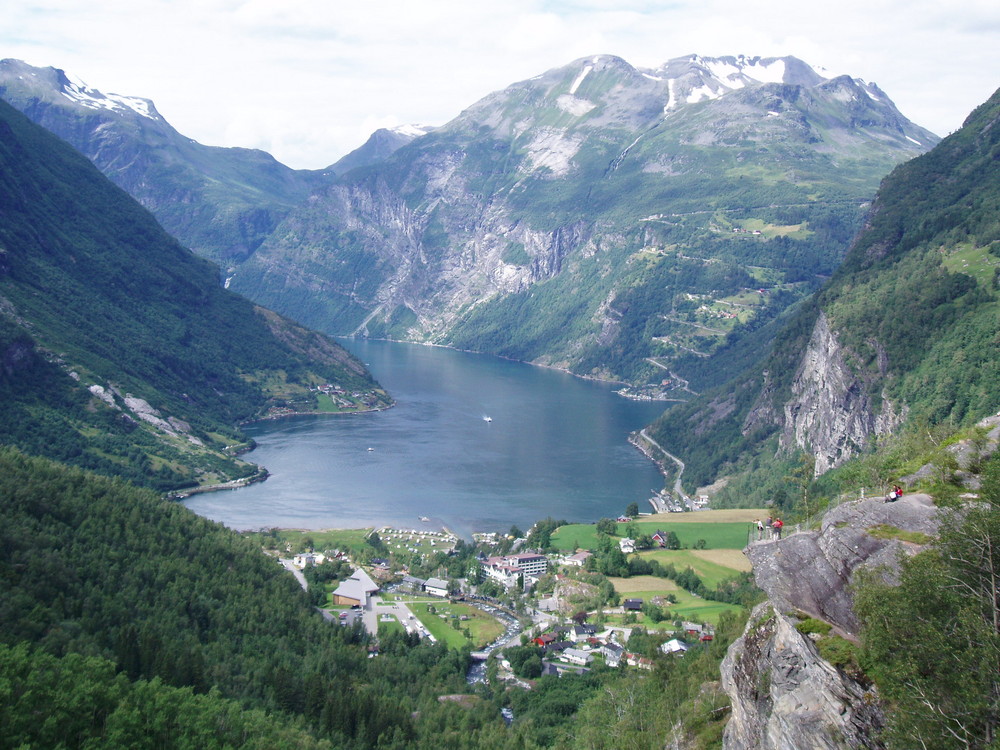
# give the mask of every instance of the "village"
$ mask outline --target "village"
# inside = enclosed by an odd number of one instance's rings
[[[445,643],[450,647],[467,650],[473,663],[469,679],[512,681],[530,687],[531,681],[545,675],[577,674],[599,667],[652,670],[657,659],[676,658],[712,642],[718,617],[736,605],[709,598],[707,585],[750,570],[741,550],[747,540],[747,525],[758,511],[716,512],[623,516],[590,524],[564,524],[551,531],[550,543],[544,551],[527,547],[537,536],[535,527],[523,536],[493,532],[476,533],[471,545],[447,530],[384,527],[346,537],[342,548],[303,550],[282,559],[287,568],[294,570],[304,588],[318,585],[317,606],[330,623],[361,628],[374,636],[371,657],[377,656],[379,640],[400,636]],[[341,573],[332,579],[322,572],[330,564]],[[307,535],[314,547],[321,538],[317,531]],[[628,567],[609,571],[611,559]],[[284,553],[293,550],[293,541],[286,541]]]

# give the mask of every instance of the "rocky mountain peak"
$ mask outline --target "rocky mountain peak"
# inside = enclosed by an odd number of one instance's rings
[[[66,100],[81,108],[95,110],[106,110],[120,114],[137,115],[152,120],[163,121],[151,100],[139,97],[118,95],[113,93],[106,94],[88,86],[82,81],[70,77],[64,70],[52,67],[37,68],[15,59],[0,60],[0,93],[7,98],[9,92],[30,92],[34,96],[50,103],[58,102],[64,104]]]

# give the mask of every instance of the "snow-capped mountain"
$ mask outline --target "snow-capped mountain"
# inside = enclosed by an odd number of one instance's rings
[[[938,138],[906,119],[876,86],[847,76],[830,77],[796,58],[680,56],[654,69],[640,69],[613,55],[586,57],[485,96],[442,127],[402,147],[378,166],[345,175],[289,217],[233,276],[233,287],[325,330],[444,343],[562,367],[592,376],[661,381],[680,358],[712,354],[737,322],[759,324],[808,292],[835,267],[881,178],[897,163],[928,149]]]
[[[320,173],[292,170],[260,150],[206,147],[180,134],[159,114],[150,99],[103,93],[55,68],[37,68],[17,60],[0,60],[0,96],[39,124],[63,138],[92,160],[101,171],[155,214],[162,225],[188,247],[226,267],[238,263],[254,252],[289,209],[306,198],[311,190],[327,178]]]
[[[932,147],[938,137],[907,120],[876,85],[848,76],[833,76],[796,58],[679,56],[653,69],[637,68],[617,56],[591,55],[483,97],[439,129],[380,129],[363,146],[322,173],[294,172],[259,151],[206,148],[178,134],[142,99],[104,95],[50,69],[27,76],[24,63],[0,62],[0,95],[87,154],[102,170],[156,213],[162,224],[198,252],[223,263],[232,288],[329,333],[356,333],[449,344],[562,367],[584,374],[633,380],[671,380],[675,364],[713,353],[737,324],[758,329],[837,266],[880,180],[894,165]]]

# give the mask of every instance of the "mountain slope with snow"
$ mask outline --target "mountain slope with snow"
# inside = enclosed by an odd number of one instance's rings
[[[566,368],[585,375],[659,383],[679,366],[697,372],[700,361],[722,347],[733,329],[757,328],[814,288],[839,262],[881,178],[895,165],[931,147],[938,138],[907,120],[875,86],[846,76],[829,78],[796,58],[676,58],[655,69],[640,69],[615,56],[599,55],[581,59],[484,97],[444,126],[398,149],[385,161],[343,176],[290,215],[233,278],[235,288],[325,330],[448,344]]]

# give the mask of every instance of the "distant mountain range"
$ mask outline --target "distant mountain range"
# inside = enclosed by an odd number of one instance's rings
[[[441,343],[569,369],[581,375],[680,385],[681,377],[699,379],[698,361],[714,352],[736,326],[758,326],[816,288],[838,265],[881,178],[895,165],[935,145],[937,137],[907,121],[876,86],[846,77],[827,79],[796,58],[678,58],[655,70],[640,70],[613,56],[582,59],[485,97],[442,127],[396,151],[385,161],[347,173],[292,212],[233,275],[232,287],[323,330]]]
[[[259,151],[205,148],[175,133],[145,100],[106,95],[72,82],[61,71],[34,69],[12,60],[0,64],[0,95],[73,144],[150,209],[185,244],[222,264],[232,288],[320,330],[447,344],[570,369],[578,374],[650,384],[663,396],[685,385],[703,388],[737,370],[744,359],[733,354],[733,339],[760,328],[814,289],[836,268],[880,180],[893,166],[936,144],[937,137],[908,121],[877,86],[847,76],[829,79],[797,58],[677,58],[656,69],[639,69],[614,56],[588,57],[493,93],[428,134],[382,132],[327,171],[289,171]],[[721,347],[729,352],[722,368],[704,364]]]

